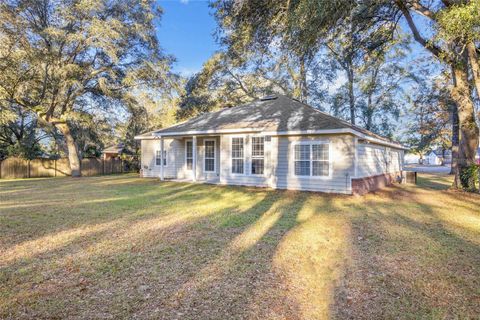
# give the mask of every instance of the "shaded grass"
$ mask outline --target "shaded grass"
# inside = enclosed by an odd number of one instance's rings
[[[450,183],[449,176],[420,175],[418,186],[395,186],[364,197],[354,197],[239,187],[190,184],[139,179],[132,175],[93,177],[75,179],[67,178],[0,181],[0,318],[72,318],[238,319],[413,318],[474,318],[480,314],[480,227],[480,196],[447,190]]]

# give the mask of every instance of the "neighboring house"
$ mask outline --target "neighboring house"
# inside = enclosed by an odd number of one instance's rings
[[[124,148],[124,144],[123,143],[119,143],[119,144],[111,146],[108,147],[103,150],[102,154],[102,158],[105,160],[107,160],[113,158],[119,158],[122,153]]]
[[[431,152],[427,154],[426,159],[426,164],[433,165],[440,165],[442,164],[442,160],[440,156],[434,151],[431,151]]]
[[[405,148],[400,144],[353,125],[293,99],[279,95],[270,96],[248,104],[204,114],[185,122],[135,137],[141,141],[141,173],[143,177],[159,177],[163,179],[170,178],[219,184],[242,185],[350,194],[366,192],[388,184],[399,177],[403,166],[403,155]]]
[[[426,164],[433,165],[443,165],[451,163],[452,157],[451,150],[443,150],[439,148],[439,149],[434,150],[427,154],[426,159]]]

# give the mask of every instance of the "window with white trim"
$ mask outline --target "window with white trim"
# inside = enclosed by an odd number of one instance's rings
[[[262,175],[264,172],[264,137],[252,137],[252,142],[251,165],[251,174],[254,175]]]
[[[156,165],[159,166],[161,165],[162,158],[161,157],[161,150],[157,150],[156,153]],[[163,152],[163,166],[166,166],[167,164],[167,158],[166,160],[167,155],[167,151],[165,149]]]
[[[193,141],[186,141],[186,162],[187,170],[192,170],[193,164]]]
[[[237,174],[244,174],[244,138],[242,137],[233,137],[231,141],[231,151],[232,165],[231,167],[232,173]]]
[[[204,171],[207,172],[214,172],[215,170],[215,141],[213,140],[205,140],[204,142],[205,152],[205,156]]]
[[[329,176],[330,169],[329,162],[329,144],[325,143],[317,143],[314,142],[310,143],[306,143],[298,144],[294,145],[294,174],[297,176]]]
[[[329,144],[312,144],[312,176],[329,176]]]
[[[309,145],[304,144],[294,145],[295,151],[294,150],[295,156],[295,164],[294,162],[295,175],[300,176],[309,176],[310,174],[310,145]]]

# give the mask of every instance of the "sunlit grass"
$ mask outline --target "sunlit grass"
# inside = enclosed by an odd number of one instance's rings
[[[106,177],[5,180],[0,181],[0,318],[84,318],[249,319],[406,318],[473,318],[480,313],[480,270],[480,196],[447,190],[451,182],[448,176],[421,175],[418,186],[396,186],[374,194],[358,197],[261,189],[164,182],[136,178],[132,174]]]

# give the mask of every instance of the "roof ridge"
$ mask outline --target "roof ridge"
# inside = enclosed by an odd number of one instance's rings
[[[317,112],[327,116],[331,118],[348,126],[352,126],[356,127],[356,126],[347,121],[320,110],[295,98],[290,98],[290,99],[298,102],[305,106],[310,108]],[[289,98],[288,96],[287,98]]]

